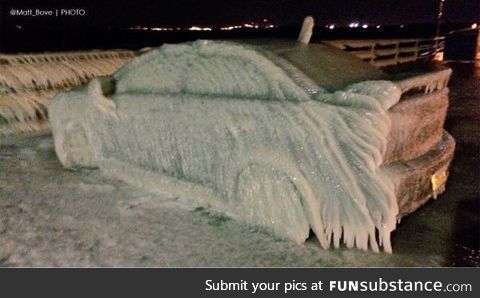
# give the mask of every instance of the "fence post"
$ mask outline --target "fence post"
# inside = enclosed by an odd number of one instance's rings
[[[371,56],[370,63],[374,63],[372,62],[374,61],[376,57],[375,52],[375,48],[376,44],[374,41],[371,46]]]
[[[395,64],[398,64],[398,59],[400,48],[400,42],[401,41],[397,40],[395,46]]]
[[[414,61],[416,61],[418,59],[419,47],[419,40],[417,39],[415,43],[415,48],[414,57],[415,57]]]

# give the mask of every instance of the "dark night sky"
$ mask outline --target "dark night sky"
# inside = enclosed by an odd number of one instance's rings
[[[307,15],[313,15],[319,25],[332,22],[343,23],[354,21],[383,24],[434,23],[439,0],[364,0],[360,1],[346,0],[244,0],[240,1],[220,0],[201,1],[197,0],[174,0],[170,1],[148,0],[121,0],[113,1],[97,0],[93,1],[83,0],[28,0],[24,1],[16,0],[2,0],[2,12],[1,16],[4,22],[13,22],[18,21],[18,17],[11,17],[8,12],[13,8],[83,8],[87,10],[88,17],[80,18],[69,18],[67,22],[87,22],[91,24],[128,25],[133,24],[183,26],[196,25],[222,25],[267,18],[279,25],[292,24],[297,24]],[[459,23],[478,22],[480,15],[480,0],[446,0],[445,9],[445,22]],[[42,18],[40,22],[49,22],[48,18]]]

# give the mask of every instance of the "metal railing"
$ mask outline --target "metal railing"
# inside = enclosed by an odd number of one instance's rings
[[[444,37],[437,37],[435,38],[394,39],[349,40],[341,40],[323,41],[325,43],[353,54],[365,61],[369,62],[378,67],[381,67],[422,60],[432,59],[436,53],[443,51],[444,45]]]

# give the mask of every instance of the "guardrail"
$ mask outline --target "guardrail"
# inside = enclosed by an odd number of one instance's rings
[[[93,50],[82,52],[66,52],[31,54],[0,54],[0,135],[23,132],[48,130],[47,111],[48,102],[59,92],[68,90],[83,85],[96,76],[111,74],[134,57],[135,52],[124,50]]]
[[[365,61],[369,62],[378,67],[382,67],[420,60],[432,59],[436,53],[443,51],[444,45],[444,37],[435,37],[437,38],[409,39],[382,39],[360,40],[341,40],[323,41],[325,43],[353,54]]]

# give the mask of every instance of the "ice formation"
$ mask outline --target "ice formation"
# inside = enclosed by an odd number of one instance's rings
[[[132,51],[114,50],[112,51],[101,51],[58,53],[0,55],[0,135],[30,131],[43,130],[48,128],[47,116],[47,106],[53,96],[60,91],[64,91],[85,84],[94,76],[111,74],[134,56]]]
[[[304,19],[301,31],[299,34],[298,41],[304,44],[308,44],[310,41],[311,37],[313,33],[314,21],[313,17],[309,16]]]
[[[423,89],[425,94],[444,89],[447,85],[452,72],[451,68],[437,71],[416,76],[402,80],[398,84],[403,93],[411,90],[419,89]]]
[[[303,243],[312,229],[323,248],[338,247],[342,241],[348,246],[379,251],[379,246],[391,253],[390,234],[395,228],[398,208],[391,179],[379,168],[390,128],[390,120],[386,111],[400,99],[401,89],[390,81],[368,81],[354,84],[334,93],[327,92],[282,58],[260,48],[227,42],[198,41],[176,45],[166,45],[138,57],[109,78],[97,78],[85,88],[58,95],[48,107],[57,155],[65,167],[98,166],[104,173],[153,190],[173,192],[195,206],[209,207],[251,225],[262,227],[280,237]]]

